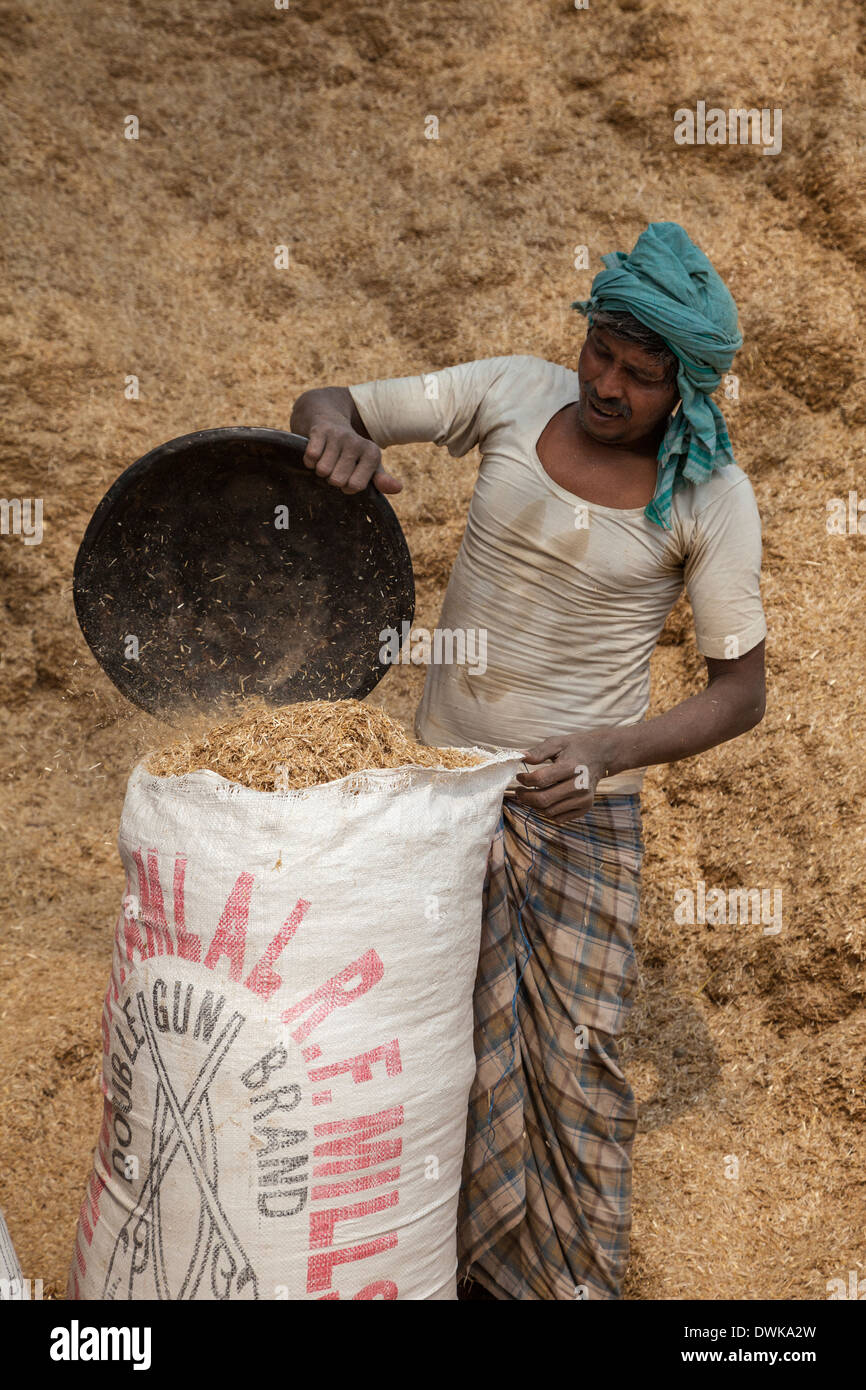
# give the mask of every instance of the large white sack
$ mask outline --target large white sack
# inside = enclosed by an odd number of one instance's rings
[[[0,1301],[22,1301],[29,1293],[25,1294],[25,1286],[22,1273],[2,1211],[0,1211]]]
[[[79,1222],[68,1296],[89,1299],[446,1299],[456,1297],[456,1217],[469,1089],[474,1075],[472,995],[479,948],[483,880],[503,794],[521,759],[502,752],[474,768],[377,770],[302,791],[267,793],[241,787],[207,771],[164,780],[136,768],[129,782],[118,841],[128,879],[103,1015],[103,1126]]]

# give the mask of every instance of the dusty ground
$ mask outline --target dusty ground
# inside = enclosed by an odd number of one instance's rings
[[[747,345],[738,359],[740,401],[725,404],[739,462],[752,476],[764,522],[769,711],[756,731],[699,759],[649,773],[644,802],[648,849],[640,946],[644,991],[627,1043],[627,1064],[642,1103],[629,1299],[824,1299],[828,1279],[865,1274],[864,1077],[864,537],[826,534],[826,500],[866,486],[866,229],[862,209],[866,23],[858,0],[790,5],[623,0],[577,12],[566,0],[356,4],[297,0],[284,12],[263,0],[121,4],[24,0],[0,8],[7,154],[4,325],[8,376],[1,493],[44,498],[45,537],[38,547],[4,535],[0,683],[6,709],[0,823],[4,838],[0,1072],[0,1200],[26,1273],[62,1290],[98,1120],[99,1016],[122,882],[114,842],[126,776],[140,749],[161,737],[153,721],[133,713],[97,670],[73,619],[70,567],[88,516],[114,476],[154,444],[195,428],[240,423],[287,427],[293,398],[304,387],[419,371],[487,355],[530,352],[575,365],[583,322],[566,306],[586,293],[603,251],[628,248],[648,220],[680,220],[720,267],[738,300]],[[433,625],[463,524],[476,464],[419,445],[390,456],[407,487],[396,503],[417,565],[419,624]],[[674,108],[707,104],[782,107],[785,137],[778,158],[744,147],[675,147]],[[767,938],[757,926],[676,926],[675,887],[782,887],[784,932]],[[654,711],[698,688],[703,674],[685,607],[675,610],[654,661]],[[408,719],[418,693],[419,671],[389,674],[373,699]],[[590,247],[591,270],[573,269],[574,245]],[[126,115],[140,117],[139,141],[122,138]],[[289,269],[274,269],[275,245],[290,247]],[[123,398],[127,375],[140,378],[140,400]],[[424,138],[428,115],[439,117],[439,141]]]

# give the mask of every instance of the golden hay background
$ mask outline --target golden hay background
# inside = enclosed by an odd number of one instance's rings
[[[62,1291],[99,1113],[100,1012],[122,879],[114,843],[126,777],[139,751],[166,733],[123,702],[95,666],[75,623],[69,587],[73,557],[91,511],[116,474],[153,445],[193,429],[240,423],[284,427],[302,388],[426,370],[480,356],[529,352],[575,365],[584,324],[567,304],[587,292],[603,251],[628,248],[649,220],[680,220],[716,263],[738,299],[746,345],[737,362],[742,398],[725,406],[739,461],[753,479],[764,524],[770,703],[762,725],[735,743],[648,776],[644,804],[648,847],[640,944],[643,990],[626,1043],[626,1064],[641,1103],[629,1299],[826,1298],[826,1280],[865,1268],[863,650],[864,538],[826,535],[826,499],[866,485],[866,226],[862,209],[866,20],[859,0],[824,5],[623,0],[576,11],[567,0],[356,4],[301,0],[280,12],[266,0],[25,3],[0,8],[7,155],[4,326],[8,363],[2,495],[45,498],[45,541],[34,547],[4,536],[0,692],[9,711],[3,749],[4,920],[0,995],[0,1199],[26,1273]],[[406,488],[395,501],[418,570],[418,623],[432,628],[462,530],[476,462],[417,445],[387,455]],[[718,105],[783,107],[783,153],[774,159],[751,148],[675,147],[673,109],[703,100]],[[710,886],[782,887],[785,931],[767,939],[757,927],[675,926],[672,892],[703,877]],[[700,687],[704,675],[685,606],[677,606],[654,660],[653,713]],[[410,719],[422,673],[399,667],[372,700]],[[573,270],[575,245],[590,246],[591,271]],[[140,376],[141,400],[124,400],[124,377]],[[277,243],[292,248],[288,271],[272,266]],[[141,120],[138,142],[123,139],[124,115]],[[423,138],[428,113],[440,119],[439,142]],[[729,1154],[740,1158],[739,1181],[723,1176]]]

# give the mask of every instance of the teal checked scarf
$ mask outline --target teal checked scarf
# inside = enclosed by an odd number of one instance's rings
[[[738,330],[736,303],[712,264],[679,224],[672,222],[649,223],[630,253],[616,252],[601,256],[606,268],[594,278],[589,299],[571,304],[592,322],[592,309],[629,313],[662,338],[680,362],[677,379],[682,407],[671,417],[659,450],[656,492],[644,512],[650,521],[669,530],[673,492],[708,478],[714,470],[734,461],[724,416],[711,397],[743,342]]]

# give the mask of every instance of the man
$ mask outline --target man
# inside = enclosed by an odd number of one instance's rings
[[[764,621],[760,595],[761,525],[751,485],[733,460],[724,418],[711,397],[741,344],[734,301],[712,266],[679,225],[651,223],[630,254],[610,254],[580,309],[590,324],[575,372],[533,357],[501,357],[467,363],[428,375],[306,392],[296,403],[291,427],[310,438],[304,462],[334,485],[353,493],[372,480],[386,494],[403,486],[381,468],[381,447],[432,440],[459,457],[478,445],[482,457],[465,533],[445,597],[439,626],[487,631],[487,667],[483,673],[445,664],[428,670],[415,733],[430,744],[521,748],[530,767],[507,796],[488,864],[475,1003],[476,1078],[471,1094],[459,1222],[460,1271],[496,1299],[619,1298],[628,1255],[635,1100],[618,1062],[616,1042],[629,1013],[637,974],[632,938],[638,912],[642,841],[639,792],[645,767],[695,755],[752,728],[764,716]],[[648,722],[649,660],[667,616],[685,584],[707,673],[706,689]]]

